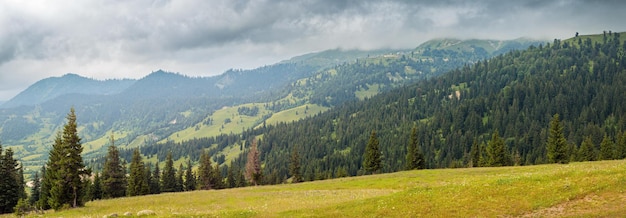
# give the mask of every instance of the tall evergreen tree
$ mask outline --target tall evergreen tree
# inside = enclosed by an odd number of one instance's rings
[[[591,137],[587,136],[582,142],[579,148],[578,153],[578,161],[594,161],[596,157],[593,142]]]
[[[212,172],[212,183],[215,184],[214,188],[216,189],[220,189],[224,188],[224,184],[223,179],[220,168],[219,169],[219,164],[216,163],[214,168]]]
[[[36,203],[35,207],[40,210],[45,210],[50,209],[48,202],[49,193],[51,184],[51,179],[47,174],[47,166],[42,166],[41,171],[41,185],[39,193],[39,198]]]
[[[480,165],[482,157],[481,147],[476,139],[474,139],[474,140],[471,147],[470,154],[470,158],[469,167],[480,167]]]
[[[626,158],[626,131],[624,132],[618,136],[618,139],[616,144],[615,157],[617,159],[622,159]]]
[[[19,198],[19,187],[20,189],[18,174],[18,163],[14,158],[12,149],[6,149],[3,155],[2,147],[0,143],[0,210],[0,214],[5,213],[9,213],[13,212],[13,208],[17,205]]]
[[[227,188],[233,188],[237,187],[237,182],[235,176],[235,172],[234,167],[235,169],[234,162],[231,162],[230,168],[229,166],[228,168],[226,182],[227,182],[226,185]]]
[[[95,173],[92,186],[90,196],[91,194],[91,200],[95,200],[102,199],[103,197],[103,193],[101,175],[100,177],[99,173]]]
[[[176,171],[173,166],[173,162],[172,155],[171,151],[169,151],[166,157],[165,166],[162,173],[161,182],[161,191],[164,192],[176,192],[177,190],[176,177]]]
[[[18,193],[19,199],[22,199],[27,200],[28,196],[26,192],[25,185],[24,173],[23,168],[23,164],[20,164],[18,173],[17,177],[18,183]]]
[[[290,169],[290,174],[292,177],[292,183],[298,183],[303,181],[302,174],[301,176],[300,156],[298,151],[297,150],[297,146],[293,146],[295,147],[292,150],[289,171]]]
[[[424,156],[421,151],[418,144],[418,138],[417,129],[415,125],[412,129],[408,146],[407,145],[406,164],[406,169],[409,170],[420,169],[424,169],[425,167],[425,161]]]
[[[187,168],[185,172],[184,185],[184,191],[191,191],[195,190],[197,185],[196,182],[196,177],[193,171],[191,159],[189,159],[187,164]]]
[[[499,137],[497,129],[492,136],[492,139],[488,143],[486,150],[487,156],[487,166],[496,167],[501,166],[505,166],[509,165],[510,160],[510,156],[508,152],[504,143],[503,139]]]
[[[38,171],[34,173],[32,185],[30,193],[29,202],[30,205],[36,205],[36,202],[40,199],[41,183]]]
[[[381,151],[379,145],[379,141],[376,135],[376,131],[372,131],[370,137],[366,146],[364,155],[363,156],[363,167],[365,171],[373,174],[379,172],[382,168],[382,156]]]
[[[211,180],[213,167],[212,167],[210,158],[208,154],[204,151],[203,150],[200,156],[198,172],[198,188],[202,190],[206,190],[213,189],[214,185]]]
[[[160,181],[161,173],[160,171],[158,161],[155,165],[155,168],[152,175],[152,182],[150,186],[150,193],[153,194],[157,194],[161,193],[161,185]]]
[[[176,174],[176,192],[180,192],[184,191],[184,182],[183,178],[184,172],[184,168],[182,163],[180,163],[179,167]]]
[[[252,140],[250,148],[248,152],[246,166],[246,179],[249,183],[254,185],[255,187],[261,181],[262,177],[260,160],[259,153],[257,146],[257,142],[256,138]]]
[[[546,145],[547,155],[549,163],[555,163],[568,164],[569,160],[567,153],[567,143],[565,137],[563,133],[563,128],[559,120],[559,114],[555,114],[550,122],[550,126],[547,144]]]
[[[613,141],[610,139],[608,135],[605,135],[600,145],[599,161],[600,160],[612,160],[613,158],[614,152],[615,150]]]
[[[148,162],[148,163],[143,164],[145,165],[144,172],[144,183],[145,183],[147,187],[145,195],[146,194],[151,194],[152,192],[152,178],[151,163]]]
[[[84,202],[82,196],[84,194],[82,176],[89,174],[83,162],[81,154],[83,149],[81,139],[78,135],[77,128],[76,117],[74,108],[71,108],[70,112],[67,117],[67,123],[63,128],[63,132],[57,135],[48,163],[49,168],[46,175],[51,179],[51,185],[48,202],[53,209],[59,209],[64,205],[75,207],[82,206]]]
[[[114,198],[126,196],[126,184],[127,182],[124,168],[123,168],[119,153],[115,144],[115,140],[113,135],[111,135],[110,140],[110,144],[108,148],[108,152],[106,156],[101,178],[102,182],[103,198]]]
[[[132,159],[130,165],[130,172],[128,180],[128,185],[127,192],[129,196],[135,196],[148,194],[149,190],[149,186],[144,182],[146,182],[144,172],[145,174],[145,169],[143,161],[140,153],[138,148],[134,148]]]

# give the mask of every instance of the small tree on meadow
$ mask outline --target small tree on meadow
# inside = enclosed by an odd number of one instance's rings
[[[374,174],[378,172],[382,169],[382,156],[379,145],[379,142],[375,131],[372,131],[364,152],[363,157],[363,167],[366,172]]]
[[[252,184],[256,186],[261,181],[262,177],[260,160],[259,153],[257,146],[257,142],[256,138],[252,140],[252,142],[250,148],[248,152],[246,166],[246,172],[245,176],[247,181]]]
[[[555,114],[550,122],[550,126],[548,140],[546,145],[548,161],[550,163],[556,163],[567,164],[569,161],[567,149],[568,148],[565,137],[563,132],[563,128],[559,120],[559,114]]]

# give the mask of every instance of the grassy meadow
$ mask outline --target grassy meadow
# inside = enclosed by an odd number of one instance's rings
[[[516,167],[451,169],[424,170],[335,179],[331,180],[269,186],[250,187],[234,189],[174,193],[88,202],[85,207],[56,212],[49,211],[42,216],[49,217],[100,217],[115,213],[119,215],[129,212],[134,214],[142,210],[153,210],[158,217],[618,217],[626,214],[626,168],[626,160],[574,163],[563,165],[544,165]]]

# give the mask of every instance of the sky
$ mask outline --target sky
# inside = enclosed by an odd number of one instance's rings
[[[626,1],[564,0],[518,0],[514,1],[488,0],[465,1],[443,0],[422,1],[418,0],[178,0],[1,0],[0,5],[0,101],[6,101],[40,79],[72,73],[99,80],[119,78],[141,78],[159,69],[191,76],[210,76],[220,74],[229,69],[251,69],[285,60],[298,55],[330,49],[404,49],[413,48],[428,40],[442,37],[490,39],[513,39],[523,37],[548,40],[571,38],[577,31],[581,34],[596,34],[605,30],[626,31]]]

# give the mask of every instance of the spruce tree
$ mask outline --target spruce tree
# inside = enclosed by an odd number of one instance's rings
[[[40,210],[45,210],[50,209],[48,202],[49,193],[50,189],[51,181],[49,176],[47,176],[47,166],[42,166],[41,171],[41,186],[39,190],[39,198],[36,203],[35,207]]]
[[[195,190],[197,185],[196,182],[196,178],[194,173],[193,172],[192,164],[191,159],[189,159],[187,164],[187,168],[185,172],[184,191],[191,191]]]
[[[103,197],[103,193],[101,175],[100,177],[99,173],[95,173],[92,186],[91,192],[90,194],[92,198],[91,200],[95,200],[102,199]]]
[[[176,177],[176,171],[173,166],[172,154],[169,150],[166,157],[165,166],[162,173],[161,180],[161,191],[164,192],[176,192],[177,190]]]
[[[471,147],[470,154],[470,158],[469,167],[480,167],[481,159],[481,147],[476,139],[474,139],[474,140]]]
[[[83,149],[81,139],[78,135],[77,128],[76,117],[74,108],[71,108],[70,112],[67,117],[67,122],[63,128],[63,132],[57,135],[48,163],[49,168],[46,175],[50,178],[50,185],[51,185],[48,202],[51,207],[56,210],[65,205],[72,207],[83,206],[83,182],[81,177],[88,174],[82,159],[81,153]]]
[[[233,188],[237,187],[237,180],[236,182],[234,167],[235,169],[234,163],[232,160],[231,163],[230,167],[228,167],[226,182],[227,182],[226,187],[229,188]]]
[[[289,170],[292,177],[292,183],[298,183],[303,181],[302,174],[301,176],[300,158],[296,145],[292,150],[292,154],[291,154]]]
[[[596,156],[595,153],[593,142],[591,137],[587,136],[582,142],[580,148],[579,146],[578,155],[578,161],[594,161]]]
[[[39,175],[38,171],[37,173],[36,171],[33,177],[32,185],[30,193],[31,193],[29,199],[29,204],[34,206],[39,199],[40,197],[41,183]]]
[[[148,184],[145,183],[145,169],[143,161],[138,148],[134,148],[132,159],[130,165],[130,172],[128,180],[127,192],[128,196],[135,196],[148,194],[149,190]]]
[[[559,114],[555,114],[550,122],[550,126],[547,144],[546,145],[547,155],[549,163],[555,163],[568,164],[569,160],[567,153],[567,145],[565,137],[563,133],[563,128],[560,123],[559,118]]]
[[[505,145],[503,139],[500,138],[497,129],[492,136],[492,139],[488,143],[486,150],[487,156],[487,166],[494,167],[505,166],[509,165],[510,160],[510,156],[508,153]]]
[[[613,141],[607,136],[609,135],[605,135],[600,145],[600,149],[599,160],[611,160],[613,159],[614,151],[615,150]]]
[[[114,137],[115,136],[111,135],[110,140],[110,144],[108,148],[108,152],[106,156],[101,178],[102,182],[103,198],[114,198],[126,196],[126,178],[125,171],[123,167],[120,159],[119,152],[116,147]]]
[[[26,192],[25,185],[24,173],[23,168],[23,164],[20,164],[18,174],[17,173],[18,187],[19,185],[17,192],[18,190],[18,198],[21,199],[27,200],[28,196]]]
[[[161,193],[161,185],[160,181],[161,173],[160,171],[158,161],[155,165],[155,168],[152,175],[152,182],[150,186],[150,193],[153,194],[157,194]]]
[[[257,146],[257,140],[253,138],[250,148],[248,152],[246,166],[246,172],[245,176],[247,181],[255,186],[259,184],[262,178],[261,167],[259,153]]]
[[[375,131],[372,131],[364,152],[363,159],[363,167],[365,171],[373,174],[379,172],[382,168],[382,155],[379,146],[379,142]]]
[[[223,178],[221,172],[220,167],[219,169],[219,164],[216,163],[214,168],[212,172],[212,182],[215,186],[213,187],[216,189],[220,189],[224,188]]]
[[[618,139],[616,145],[615,155],[616,159],[622,159],[626,158],[626,132],[624,132],[618,136]]]
[[[212,166],[211,161],[209,156],[206,152],[202,151],[199,162],[198,175],[197,181],[198,189],[205,190],[213,189],[214,185],[211,180],[213,167]]]
[[[184,182],[183,178],[184,172],[183,164],[181,162],[180,164],[176,174],[176,192],[182,192],[184,189]]]
[[[2,147],[0,143],[0,214],[5,213],[11,213],[18,202],[19,198],[19,187],[20,189],[18,174],[18,165],[17,161],[13,157],[13,152],[10,148],[5,150],[3,155]]]
[[[420,150],[419,148],[418,141],[417,129],[415,125],[412,129],[408,146],[407,145],[406,164],[406,169],[409,170],[420,169],[424,169],[425,167],[425,163],[424,156]]]

